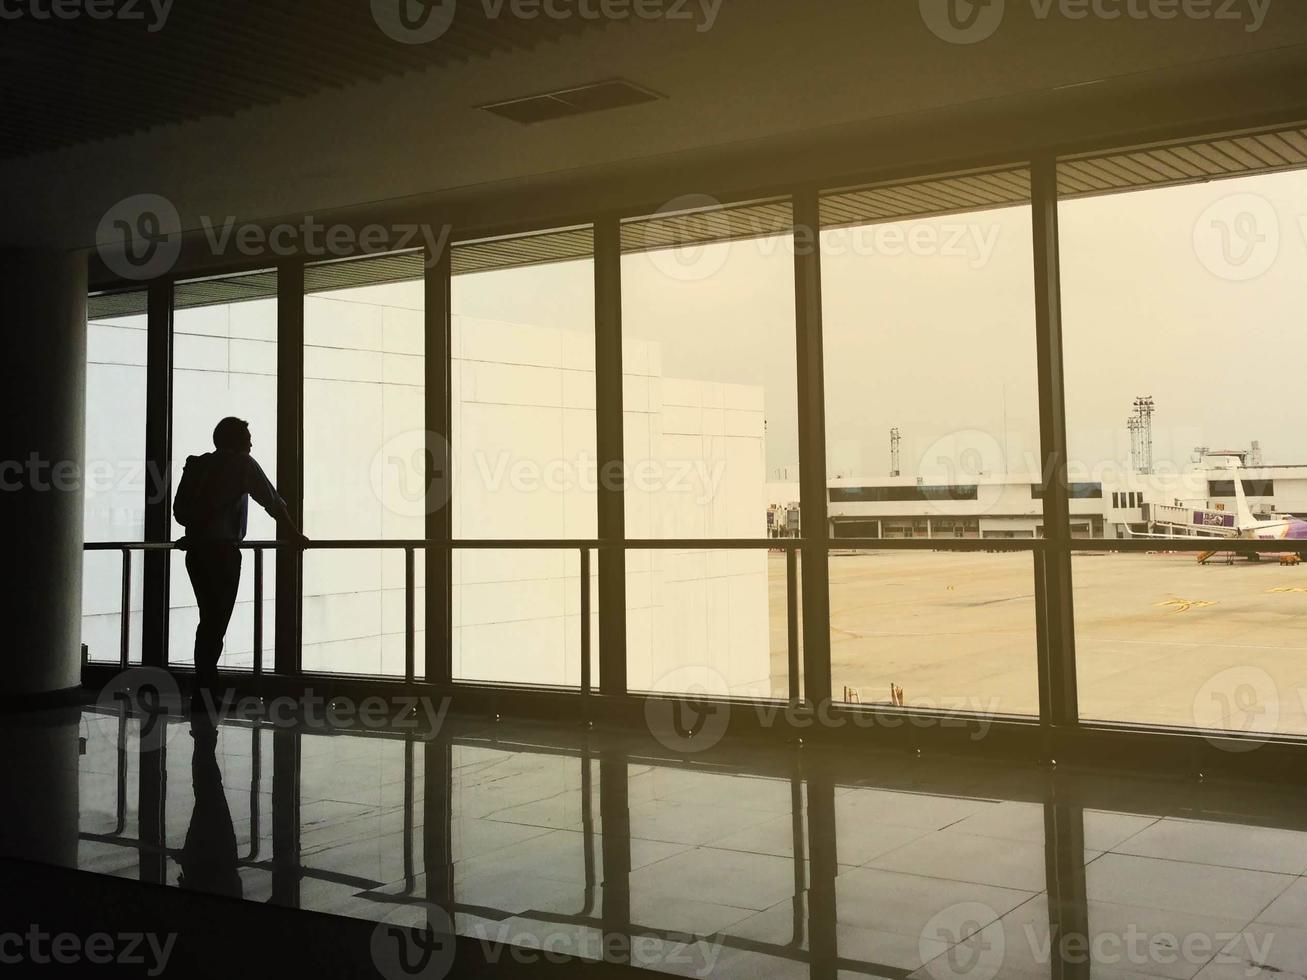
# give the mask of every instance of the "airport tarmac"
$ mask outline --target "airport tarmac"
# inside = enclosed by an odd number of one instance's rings
[[[1193,554],[1108,554],[1083,552],[1073,558],[1076,635],[1081,717],[1085,719],[1208,728],[1307,736],[1307,566],[1283,567],[1274,559],[1198,564]],[[881,552],[831,555],[832,678],[835,697],[888,703],[892,684],[903,689],[905,705],[1011,714],[1037,715],[1033,562],[1031,554]],[[774,694],[784,696],[786,682],[784,556],[771,555]]]

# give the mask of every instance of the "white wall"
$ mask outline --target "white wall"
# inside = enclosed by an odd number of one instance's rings
[[[454,531],[456,538],[593,538],[597,536],[594,345],[590,332],[456,316],[453,323]],[[305,529],[312,539],[420,539],[425,533],[421,451],[424,441],[421,284],[402,283],[305,297]],[[662,377],[658,344],[626,342],[627,535],[647,538],[766,537],[764,397],[760,388]],[[633,688],[770,694],[767,555],[765,551],[642,551],[627,553],[628,675]],[[455,551],[453,674],[467,680],[573,685],[580,682],[579,551]],[[275,482],[275,304],[269,301],[178,312],[176,478],[186,455],[208,450],[212,425],[226,413],[250,419],[257,456]],[[308,551],[304,571],[304,665],[310,670],[401,676],[404,668],[404,572],[402,551]],[[143,448],[119,443],[122,414],[144,420],[131,334],[114,364],[92,376],[90,453],[138,460]],[[88,578],[86,636],[95,638],[98,655],[117,657],[117,558],[106,555],[102,572]],[[196,610],[181,560],[173,571],[173,662],[189,662]],[[239,603],[227,638],[226,667],[251,664],[252,560],[247,554]],[[114,496],[88,497],[88,537],[139,538],[140,528],[113,525]],[[272,645],[274,563],[270,555],[266,574],[265,645]],[[592,631],[598,683],[598,555],[592,557]],[[273,538],[274,523],[252,504],[250,538]],[[140,484],[117,492],[139,502]],[[426,633],[418,618],[419,667]],[[425,584],[420,552],[417,585]]]

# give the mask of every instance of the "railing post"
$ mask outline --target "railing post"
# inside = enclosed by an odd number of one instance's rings
[[[788,693],[791,704],[798,704],[801,698],[798,599],[797,548],[786,546],[787,614]]]
[[[580,647],[580,681],[582,693],[586,695],[592,693],[591,636],[590,553],[589,548],[580,548],[580,622],[581,626]]]
[[[415,678],[415,550],[411,545],[404,548],[405,564],[405,683],[413,683]]]
[[[131,576],[132,570],[131,549],[125,547],[121,550],[122,560],[121,605],[120,626],[120,669],[124,670],[128,669],[130,654],[130,622]]]
[[[264,626],[264,548],[256,547],[254,551],[254,604],[253,627],[253,673],[256,678],[262,675],[262,665]]]

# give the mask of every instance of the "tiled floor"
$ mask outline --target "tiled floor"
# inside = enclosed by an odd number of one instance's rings
[[[677,976],[751,977],[1040,978],[1074,976],[1219,980],[1307,978],[1307,795],[1285,789],[1007,767],[964,761],[806,748],[725,744],[695,757],[679,757],[627,733],[449,718],[437,736],[226,722],[211,739],[192,737],[189,719],[168,720],[157,743],[142,742],[138,720],[123,723],[87,708],[76,726],[28,732],[10,722],[1,732],[15,761],[5,766],[27,804],[6,809],[4,849],[90,871],[367,919],[418,922],[439,906],[461,934],[596,958],[618,937],[627,963]]]

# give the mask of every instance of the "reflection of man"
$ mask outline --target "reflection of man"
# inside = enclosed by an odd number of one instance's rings
[[[249,497],[285,526],[295,529],[286,505],[251,454],[252,438],[246,421],[230,417],[220,420],[213,433],[215,452],[188,457],[174,500],[174,516],[187,532],[181,543],[186,550],[186,566],[200,611],[194,650],[196,685],[192,699],[192,710],[202,710],[205,691],[212,693],[217,683],[217,667],[240,581],[241,554],[237,544],[246,537]],[[302,542],[307,540],[295,530]]]
[[[184,845],[179,855],[180,873],[177,884],[184,888],[239,898],[243,897],[243,884],[237,869],[237,842],[216,756],[217,729],[212,720],[204,715],[192,718],[192,736],[194,740],[192,771],[194,806]]]

